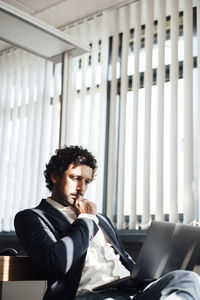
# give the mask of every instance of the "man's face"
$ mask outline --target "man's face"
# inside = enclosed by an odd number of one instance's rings
[[[65,172],[62,178],[55,178],[52,174],[51,178],[53,183],[53,186],[52,199],[56,201],[64,206],[71,205],[73,206],[77,197],[80,196],[78,197],[84,196],[85,193],[88,187],[88,184],[92,181],[93,173],[93,169],[86,165],[78,165],[70,164],[68,168]]]

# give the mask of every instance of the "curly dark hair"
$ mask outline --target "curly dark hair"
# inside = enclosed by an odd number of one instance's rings
[[[52,156],[48,164],[46,164],[46,169],[44,172],[44,174],[46,182],[46,186],[51,192],[53,189],[53,183],[51,179],[51,175],[53,175],[60,178],[64,175],[64,173],[68,168],[70,164],[81,165],[86,165],[93,169],[93,174],[92,179],[94,179],[96,170],[97,168],[97,162],[94,156],[86,149],[84,149],[80,146],[64,146],[64,147],[55,151],[56,154]]]

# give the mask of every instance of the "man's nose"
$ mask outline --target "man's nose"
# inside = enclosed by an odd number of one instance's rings
[[[82,193],[84,193],[85,189],[84,182],[80,181],[77,185],[77,189],[76,187],[77,191],[78,191]]]

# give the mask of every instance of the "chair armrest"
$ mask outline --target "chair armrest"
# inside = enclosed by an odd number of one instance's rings
[[[0,251],[0,256],[16,256],[18,254],[16,250],[13,248],[6,248]]]

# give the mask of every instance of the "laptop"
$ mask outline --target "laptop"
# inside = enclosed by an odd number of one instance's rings
[[[174,270],[193,270],[200,256],[200,227],[190,226],[192,225],[177,224],[166,222],[153,221],[151,224],[138,256],[132,273],[130,276],[113,281],[94,288],[93,291],[99,291],[112,288],[113,289],[129,289],[134,290],[134,285],[137,290],[145,287],[149,283]]]

